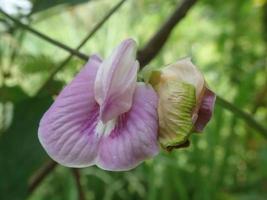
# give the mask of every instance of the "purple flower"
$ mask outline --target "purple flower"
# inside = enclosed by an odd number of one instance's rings
[[[85,167],[96,165],[102,169],[115,171],[128,170],[135,167],[143,161],[154,156],[158,153],[157,137],[158,125],[157,109],[158,99],[157,95],[151,86],[137,82],[137,72],[140,64],[135,60],[136,52],[136,43],[131,39],[127,39],[114,49],[111,55],[106,59],[102,61],[97,55],[91,56],[88,62],[85,66],[76,76],[71,83],[66,86],[60,93],[52,105],[41,119],[38,134],[39,139],[42,145],[52,159],[63,165],[70,167]]]

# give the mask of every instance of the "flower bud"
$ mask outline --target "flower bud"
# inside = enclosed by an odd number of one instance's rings
[[[206,86],[204,78],[198,69],[194,66],[189,58],[186,58],[167,66],[160,70],[152,72],[149,81],[156,90],[159,97],[158,107],[159,123],[159,141],[162,147],[170,151],[174,148],[184,147],[189,145],[188,137],[194,132],[201,132],[210,119],[211,118],[215,100],[215,94],[210,90]]]

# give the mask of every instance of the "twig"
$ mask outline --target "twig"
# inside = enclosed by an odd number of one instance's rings
[[[167,40],[170,34],[174,28],[186,15],[190,9],[197,1],[198,0],[183,0],[183,2],[177,6],[175,10],[169,18],[159,29],[149,41],[145,46],[145,47],[138,51],[138,60],[140,64],[141,68],[148,64],[159,52],[162,48]]]
[[[195,4],[197,0],[184,0],[181,5],[179,5],[172,15],[169,18],[149,41],[145,47],[138,52],[138,56],[137,56],[140,63],[141,68],[142,67],[149,63],[157,54],[161,49],[165,43],[174,27],[183,19],[191,7]],[[14,18],[2,10],[0,8],[0,12],[15,23],[19,25],[25,29],[47,41],[61,48],[82,59],[87,61],[89,57],[86,55],[76,50],[71,48],[66,45],[55,40],[45,35],[25,24]],[[121,4],[125,1],[123,1],[118,4]]]
[[[76,49],[74,50],[78,52],[83,45],[92,37],[113,14],[119,9],[126,0],[122,0],[117,4],[104,16],[100,22],[96,24],[96,25],[92,30],[81,42],[76,48]],[[45,82],[39,89],[36,94],[36,96],[40,94],[43,89],[47,86],[57,73],[58,72],[66,66],[66,65],[72,58],[74,54],[72,53],[62,61],[53,71]]]
[[[75,180],[78,193],[78,198],[79,196],[78,200],[84,200],[86,199],[85,196],[82,186],[80,178],[80,174],[79,169],[78,169],[75,168],[71,169]]]
[[[13,17],[1,9],[0,8],[0,13],[1,13],[18,25],[27,30],[33,34],[45,40],[50,43],[55,45],[61,48],[82,59],[87,61],[88,60],[88,56],[80,52],[75,50],[64,44],[57,41],[38,31],[23,23]]]
[[[42,167],[38,170],[36,174],[34,174],[30,181],[28,189],[28,194],[31,194],[40,184],[45,178],[49,174],[54,170],[57,165],[57,163],[51,160],[49,161]]]
[[[231,103],[218,96],[216,98],[216,103],[222,107],[230,111],[236,115],[237,116],[243,119],[248,125],[252,127],[260,133],[263,134],[261,135],[267,139],[267,129],[260,124],[249,114],[240,109]]]

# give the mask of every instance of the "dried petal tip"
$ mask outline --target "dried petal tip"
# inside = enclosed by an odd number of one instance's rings
[[[215,100],[215,94],[210,90],[206,88],[204,77],[192,63],[190,59],[186,58],[179,61],[164,68],[160,71],[153,73],[151,73],[150,82],[154,87],[158,94],[159,98],[158,108],[159,122],[159,141],[162,147],[167,150],[170,151],[175,148],[185,147],[189,145],[189,137],[192,132],[198,132],[202,131],[210,119],[212,114]]]

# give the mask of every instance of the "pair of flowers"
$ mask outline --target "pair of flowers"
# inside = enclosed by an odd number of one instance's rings
[[[160,70],[151,72],[148,84],[137,82],[137,76],[139,64],[136,58],[137,45],[133,39],[127,39],[114,49],[109,57],[104,60],[95,55],[91,56],[87,64],[76,76],[60,93],[52,105],[41,119],[38,134],[40,142],[52,159],[65,166],[72,167],[86,167],[94,165],[106,170],[117,171],[129,170],[135,167],[143,161],[158,154],[159,150],[158,143],[165,149],[170,150],[188,144],[188,137],[193,132],[201,132],[211,117],[215,99],[214,93],[207,88],[203,77],[189,59],[181,60]]]

